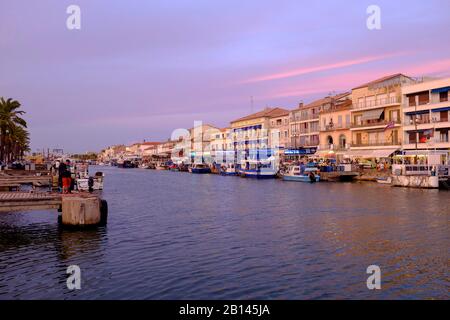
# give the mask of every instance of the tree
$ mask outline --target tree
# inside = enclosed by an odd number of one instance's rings
[[[29,151],[29,144],[30,140],[26,121],[21,116],[26,112],[20,109],[21,105],[17,100],[9,99],[5,100],[2,96],[0,99],[0,160],[4,162],[9,162],[23,158],[25,152]]]

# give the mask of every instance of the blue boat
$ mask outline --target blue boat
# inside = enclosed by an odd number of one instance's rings
[[[196,174],[206,174],[211,173],[211,170],[209,166],[205,164],[194,164],[189,170],[191,173]]]
[[[290,167],[287,173],[283,175],[283,181],[287,181],[305,182],[310,183],[319,182],[320,180],[319,170],[315,167],[308,167],[304,169],[304,171],[301,170],[303,169],[299,166],[294,166]]]

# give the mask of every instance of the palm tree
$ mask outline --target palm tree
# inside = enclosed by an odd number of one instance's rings
[[[26,112],[20,109],[21,105],[17,100],[9,99],[5,100],[2,96],[0,99],[0,160],[7,162],[16,160],[20,157],[23,157],[23,153],[29,150],[29,134],[26,129],[27,125],[26,121],[21,116]]]

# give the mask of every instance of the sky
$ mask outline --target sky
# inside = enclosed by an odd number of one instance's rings
[[[402,73],[411,76],[450,77],[450,44],[448,40],[450,0],[409,1],[353,0],[349,1],[255,0],[130,0],[124,1],[102,0],[1,0],[0,5],[0,96],[20,101],[29,125],[32,151],[60,147],[69,152],[99,151],[106,146],[144,141],[160,141],[168,139],[175,128],[191,128],[195,120],[220,127],[227,127],[230,121],[268,107],[296,108],[299,102],[306,103],[334,92],[339,93],[389,74]],[[68,5],[77,4],[81,10],[81,30],[69,30],[66,25]],[[369,5],[377,5],[381,10],[381,30],[368,30],[366,23],[369,16],[366,11]]]

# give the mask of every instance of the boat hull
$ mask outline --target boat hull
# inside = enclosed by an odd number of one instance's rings
[[[242,173],[241,171],[241,176],[246,177],[244,178],[259,179],[275,179],[276,177],[276,173],[270,172],[259,172],[247,171],[243,171]]]
[[[211,170],[208,168],[196,169],[198,168],[192,168],[191,171],[191,173],[196,174],[207,174],[211,173]]]
[[[283,176],[283,178],[284,181],[288,181],[303,182],[310,183],[312,182],[309,176],[289,176],[287,175]],[[315,178],[315,182],[320,182],[320,176],[316,176]]]

